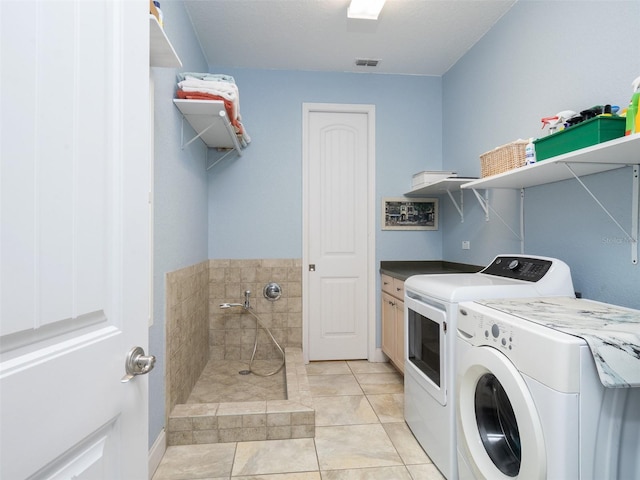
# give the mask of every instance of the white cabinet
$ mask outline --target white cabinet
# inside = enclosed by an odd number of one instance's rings
[[[392,363],[400,372],[404,373],[405,340],[404,335],[404,281],[382,273],[382,350],[389,358]]]

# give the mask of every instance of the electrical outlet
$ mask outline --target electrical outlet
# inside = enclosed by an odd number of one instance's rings
[[[469,250],[470,248],[470,241],[466,240],[468,241],[462,241],[462,249],[465,250]]]

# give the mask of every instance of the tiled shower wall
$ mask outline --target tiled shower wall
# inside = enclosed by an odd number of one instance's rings
[[[209,339],[211,359],[249,360],[253,351],[256,321],[253,316],[245,312],[241,308],[219,309],[220,303],[243,303],[245,290],[251,290],[250,302],[253,310],[270,330],[282,348],[302,346],[302,259],[273,259],[233,260],[216,259],[209,261]],[[280,354],[263,329],[259,329],[256,359],[280,358]],[[263,297],[263,287],[270,282],[277,282],[282,287],[282,297],[276,301],[269,301]]]
[[[209,359],[208,327],[209,289],[209,262],[205,261],[173,272],[166,273],[166,378],[167,392],[166,399],[167,407],[166,412],[171,412],[174,406],[185,402]]]
[[[254,317],[239,308],[221,310],[219,303],[243,303],[245,290],[251,290],[251,308],[272,332],[281,347],[302,347],[302,280],[300,259],[258,259],[254,260],[209,260],[166,274],[166,337],[167,341],[166,360],[166,411],[171,412],[175,405],[185,403],[197,380],[209,359],[249,360],[253,350],[256,323]],[[263,329],[259,329],[257,359],[280,358],[280,354]],[[268,282],[278,282],[282,288],[282,297],[274,302],[266,300],[261,292]]]

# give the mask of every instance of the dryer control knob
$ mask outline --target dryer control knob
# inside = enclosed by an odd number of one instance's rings
[[[519,262],[516,258],[509,263],[509,269],[511,270],[515,270],[517,269],[519,265]]]
[[[491,332],[494,338],[498,338],[499,336],[500,330],[498,325],[497,324],[493,324],[491,328]]]

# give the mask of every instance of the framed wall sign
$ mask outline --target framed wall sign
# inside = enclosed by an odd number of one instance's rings
[[[387,197],[383,198],[382,211],[382,230],[438,230],[438,198],[421,198],[411,199],[404,197]]]

